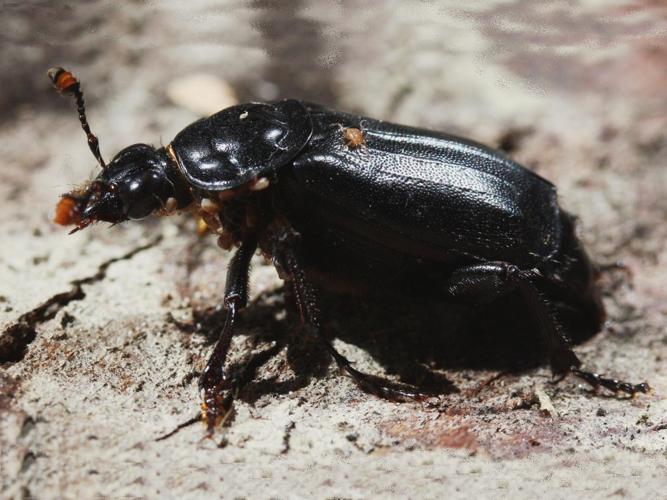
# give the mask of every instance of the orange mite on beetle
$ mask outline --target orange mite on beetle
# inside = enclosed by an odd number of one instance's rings
[[[343,128],[343,139],[347,147],[351,149],[357,149],[361,147],[366,145],[366,141],[365,134],[362,130],[358,128],[351,127],[349,128]]]
[[[78,79],[60,67],[47,72],[57,90],[75,98],[81,125],[101,170],[96,179],[84,187],[63,195],[56,208],[55,223],[75,226],[74,232],[100,221],[114,223],[189,210],[201,215],[203,226],[219,235],[219,246],[236,250],[228,267],[223,303],[227,313],[217,342],[200,379],[202,418],[210,432],[225,414],[222,396],[238,382],[227,373],[225,363],[241,310],[247,306],[251,257],[258,251],[272,260],[291,295],[303,329],[362,390],[391,400],[420,399],[425,396],[417,387],[394,384],[356,370],[323,333],[318,292],[333,287],[330,276],[365,294],[420,292],[443,303],[460,302],[476,307],[513,295],[521,305],[515,313],[534,317],[534,334],[544,347],[544,356],[556,376],[575,375],[592,386],[632,395],[650,390],[647,383],[633,384],[580,369],[582,364],[572,349],[567,333],[597,334],[606,316],[596,281],[597,271],[575,233],[575,218],[558,206],[556,188],[549,182],[495,150],[464,138],[336,111],[317,104],[291,99],[274,102],[253,102],[230,107],[185,127],[165,148],[136,143],[120,151],[107,165],[86,119],[83,95]],[[372,133],[372,148],[357,154]],[[379,249],[372,256],[358,247]]]

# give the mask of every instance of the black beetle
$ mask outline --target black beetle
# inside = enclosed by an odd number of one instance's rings
[[[421,286],[427,281],[429,293],[473,303],[487,303],[507,294],[517,294],[535,317],[554,375],[576,374],[591,385],[632,394],[649,390],[646,383],[635,385],[580,370],[581,363],[572,350],[560,318],[563,310],[576,319],[567,325],[592,333],[599,331],[605,316],[595,281],[596,272],[574,232],[574,218],[559,207],[555,186],[500,153],[471,141],[436,132],[403,126],[340,112],[297,100],[236,105],[192,124],[179,133],[169,145],[156,149],[143,143],[126,147],[105,166],[96,139],[88,127],[79,82],[68,72],[58,67],[48,72],[57,90],[76,96],[81,124],[102,170],[92,183],[62,197],[56,212],[56,223],[76,225],[75,231],[97,221],[118,222],[195,207],[224,249],[238,247],[229,265],[224,300],[227,316],[215,349],[199,382],[203,393],[203,417],[211,429],[219,416],[220,392],[228,385],[224,365],[239,310],[247,306],[250,259],[258,249],[272,260],[291,292],[304,326],[363,389],[388,398],[418,397],[419,393],[404,390],[359,372],[321,334],[315,286],[332,289],[343,283],[361,293],[376,288],[407,287],[417,275]]]

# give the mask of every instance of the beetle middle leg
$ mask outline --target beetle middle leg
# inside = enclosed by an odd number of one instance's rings
[[[614,392],[622,392],[632,395],[638,392],[647,392],[649,388],[647,383],[632,384],[615,379],[603,377],[594,373],[580,370],[581,362],[571,349],[570,342],[561,325],[551,301],[540,289],[538,283],[542,276],[538,270],[521,270],[515,265],[503,262],[470,265],[458,269],[452,273],[445,285],[450,297],[473,303],[488,303],[503,295],[517,290],[535,315],[539,325],[538,329],[546,346],[551,367],[554,374],[564,376],[570,373],[580,378],[593,387],[603,387]]]
[[[340,369],[347,373],[362,390],[386,399],[399,401],[424,399],[429,396],[413,389],[400,387],[380,378],[360,372],[352,367],[352,363],[335,349],[331,342],[324,337],[321,332],[320,313],[316,293],[306,275],[300,254],[300,235],[287,226],[276,238],[273,252],[279,272],[293,292],[295,302],[303,324],[313,336],[333,358]]]

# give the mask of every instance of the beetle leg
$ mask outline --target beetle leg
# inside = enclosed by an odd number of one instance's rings
[[[570,347],[570,341],[564,332],[548,299],[535,284],[534,280],[540,277],[539,272],[535,270],[525,271],[512,264],[501,262],[488,263],[467,266],[454,271],[446,284],[448,294],[452,297],[475,303],[488,303],[503,295],[515,290],[519,292],[524,300],[536,316],[539,323],[539,331],[546,346],[552,370],[557,374],[563,374],[569,372],[571,368],[578,368],[581,363]]]
[[[598,374],[577,369],[572,369],[571,373],[584,381],[594,388],[594,389],[601,386],[613,392],[622,392],[633,396],[637,393],[648,393],[650,389],[649,385],[647,383],[633,384],[616,379],[602,377]]]
[[[377,377],[363,373],[353,368],[351,362],[336,350],[334,346],[321,334],[320,312],[315,291],[306,276],[299,250],[300,245],[299,241],[300,235],[288,227],[277,239],[273,252],[279,272],[293,291],[296,304],[302,323],[308,327],[311,334],[333,358],[340,369],[348,374],[362,390],[386,399],[398,401],[426,399],[429,395],[423,394],[409,386],[399,386]]]
[[[625,282],[632,286],[634,279],[634,272],[628,265],[621,261],[615,261],[617,262],[597,263],[593,265],[593,272],[596,279],[605,274],[612,274],[616,271],[622,273],[624,280],[619,283]]]
[[[257,242],[255,238],[249,238],[243,242],[230,261],[227,273],[224,298],[224,306],[227,311],[225,322],[215,347],[199,380],[199,386],[203,396],[202,415],[210,430],[214,427],[219,416],[219,408],[222,402],[221,392],[227,382],[227,378],[224,369],[225,362],[229,349],[238,312],[246,306],[248,298],[248,279],[251,259],[257,247]]]
[[[550,301],[540,290],[533,280],[540,277],[535,271],[521,271],[515,266],[511,265],[504,268],[509,285],[515,285],[522,297],[534,312],[539,323],[539,330],[546,345],[552,371],[556,374],[563,374],[579,367],[581,362],[571,348],[570,340],[559,321],[556,313]]]
[[[507,263],[500,262],[468,266],[454,271],[446,285],[449,295],[469,301],[488,302],[513,290],[517,290],[536,315],[540,325],[539,330],[547,347],[551,367],[554,374],[564,376],[570,373],[582,379],[594,388],[603,387],[614,392],[624,392],[631,395],[649,390],[648,383],[632,384],[615,379],[603,377],[597,374],[580,370],[581,362],[570,347],[570,342],[558,320],[557,316],[548,298],[543,294],[535,283],[542,277],[537,270],[521,270],[517,266]]]

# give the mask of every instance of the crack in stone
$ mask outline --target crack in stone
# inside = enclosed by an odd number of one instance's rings
[[[138,247],[121,256],[110,259],[100,265],[95,273],[87,277],[71,281],[72,288],[68,291],[59,293],[51,297],[35,308],[22,315],[11,325],[0,334],[0,363],[22,361],[25,355],[27,346],[35,339],[37,326],[53,318],[57,313],[71,302],[81,300],[86,296],[82,286],[102,281],[106,276],[108,268],[114,263],[132,258],[139,253],[156,246],[162,240],[162,236],[158,236],[148,243]]]

